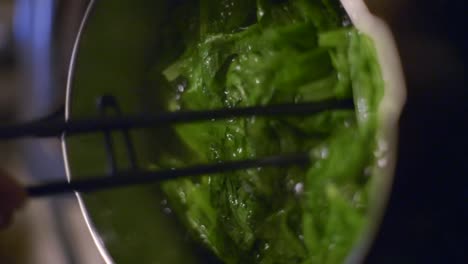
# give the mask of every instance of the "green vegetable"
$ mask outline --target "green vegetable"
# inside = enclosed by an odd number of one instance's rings
[[[176,126],[174,136],[180,145],[177,151],[169,146],[162,152],[158,167],[179,167],[194,163],[253,158],[277,154],[310,151],[313,163],[309,168],[295,167],[284,169],[263,168],[168,182],[163,187],[176,213],[195,237],[223,261],[229,263],[341,263],[347,256],[366,222],[369,204],[368,193],[374,161],[373,154],[376,144],[377,108],[383,93],[383,84],[372,41],[351,26],[344,26],[346,18],[339,7],[338,1],[324,0],[296,0],[284,1],[262,0],[203,0],[178,3],[171,7],[189,22],[190,27],[175,18],[167,22],[177,34],[166,32],[167,45],[175,46],[159,60],[151,73],[151,78],[165,99],[167,110],[228,108],[289,102],[318,101],[335,98],[354,98],[357,111],[331,111],[305,118],[237,118],[229,120]]]

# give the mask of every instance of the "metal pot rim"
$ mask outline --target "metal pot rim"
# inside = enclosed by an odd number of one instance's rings
[[[384,22],[370,13],[363,0],[340,0],[357,29],[367,34],[374,40],[379,61],[386,61],[385,65],[381,62],[383,76],[386,83],[386,91],[379,110],[379,120],[381,124],[379,138],[384,139],[388,154],[387,165],[377,170],[383,177],[383,180],[377,184],[385,186],[380,188],[379,202],[372,208],[371,216],[374,220],[371,225],[364,233],[347,258],[346,263],[359,263],[364,259],[374,239],[386,208],[392,187],[393,177],[396,160],[397,130],[399,117],[406,99],[406,91],[402,69],[395,42],[390,30]],[[86,28],[94,6],[97,0],[90,0],[78,31],[71,56],[67,78],[65,108],[65,120],[70,118],[72,90],[76,61],[79,51],[82,35]],[[93,224],[90,215],[80,194],[76,193],[80,208],[91,235],[102,257],[106,264],[112,264],[114,261],[101,238],[99,233]],[[71,181],[71,173],[65,136],[61,140],[67,180]],[[390,93],[386,92],[390,86]]]

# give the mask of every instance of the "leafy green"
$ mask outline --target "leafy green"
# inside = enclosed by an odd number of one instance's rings
[[[154,66],[153,77],[162,93],[168,94],[167,109],[173,111],[184,109],[200,110],[290,102],[319,101],[335,98],[354,98],[357,111],[329,111],[314,116],[290,118],[244,118],[180,125],[174,129],[184,151],[167,148],[161,158],[158,167],[174,168],[200,162],[215,162],[259,157],[282,153],[311,152],[312,165],[308,168],[299,167],[283,168],[262,168],[172,181],[165,184],[164,188],[173,208],[194,236],[226,263],[340,263],[345,259],[365,224],[369,201],[367,191],[371,178],[378,104],[383,92],[383,84],[372,41],[352,28],[343,26],[344,16],[336,1],[304,0],[277,1],[267,0],[249,1],[245,0],[202,0],[196,3],[181,4],[175,7],[176,12],[186,14],[191,26],[177,27],[181,49],[172,61],[163,59]]]

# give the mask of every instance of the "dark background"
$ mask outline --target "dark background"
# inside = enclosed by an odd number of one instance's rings
[[[414,0],[402,1],[368,0],[370,8],[377,14],[387,20],[394,32],[403,65],[408,91],[407,103],[402,114],[400,125],[399,155],[394,186],[381,229],[369,255],[366,263],[467,263],[468,239],[466,228],[468,221],[468,146],[467,142],[468,130],[468,90],[466,77],[467,49],[467,21],[468,9],[464,0]],[[389,2],[378,7],[379,2]]]

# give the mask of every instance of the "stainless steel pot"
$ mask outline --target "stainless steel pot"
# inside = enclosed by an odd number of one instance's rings
[[[144,88],[146,75],[152,62],[157,54],[152,48],[157,39],[158,20],[151,11],[158,8],[158,2],[147,0],[136,1],[118,0],[111,2],[91,1],[82,24],[73,53],[68,82],[66,118],[87,117],[99,114],[93,99],[106,94],[114,94],[125,113],[156,111],[148,99],[152,97],[151,91]],[[185,239],[186,234],[180,232],[175,225],[176,219],[165,214],[165,199],[152,185],[90,195],[78,195],[81,207],[96,244],[107,263],[119,262],[128,263],[135,261],[142,263],[160,262],[167,263],[195,263],[199,255],[191,250],[194,245]],[[396,133],[398,118],[404,99],[404,86],[395,47],[392,43],[392,37],[381,21],[370,15],[361,1],[344,0],[343,4],[350,14],[353,21],[360,29],[369,34],[374,34],[381,60],[385,60],[384,70],[389,92],[381,114],[385,122],[384,135],[391,147],[389,151],[394,155],[396,141]],[[91,135],[84,137],[68,139],[63,142],[67,172],[69,179],[80,175],[101,175],[106,173],[106,160],[101,135]],[[381,196],[376,204],[372,224],[354,251],[350,253],[349,261],[353,263],[361,261],[366,253],[377,229],[391,184],[394,162],[393,155],[384,169],[385,181],[381,182]],[[144,166],[151,166],[154,156],[145,139],[145,131],[136,131],[134,137],[140,163]],[[118,161],[123,167],[127,166],[123,146],[117,142]]]

